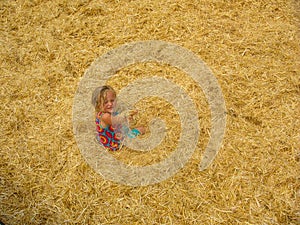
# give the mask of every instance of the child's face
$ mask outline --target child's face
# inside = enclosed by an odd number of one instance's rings
[[[113,108],[113,104],[115,100],[116,97],[112,91],[108,91],[105,99],[103,108],[104,112],[107,112],[112,113]]]

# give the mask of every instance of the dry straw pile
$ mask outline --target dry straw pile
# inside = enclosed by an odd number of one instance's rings
[[[168,0],[164,1],[90,0],[31,0],[1,0],[0,5],[1,14],[0,39],[0,55],[1,59],[0,78],[1,109],[0,152],[0,220],[7,224],[299,224],[299,173],[299,49],[298,25],[299,1],[285,0]],[[222,148],[212,165],[201,173],[197,169],[210,134],[210,110],[200,88],[183,72],[170,66],[153,63],[141,63],[124,68],[108,82],[119,91],[135,79],[156,75],[171,79],[187,91],[195,102],[199,115],[201,134],[196,151],[187,165],[174,176],[158,184],[141,187],[124,186],[104,179],[85,162],[75,141],[72,129],[72,112],[73,98],[79,82],[85,71],[97,57],[122,44],[142,40],[163,40],[180,45],[192,51],[207,63],[220,83],[227,106],[227,129]],[[170,104],[160,98],[150,97],[135,105],[141,112],[136,119],[136,123],[147,125],[147,121],[159,115],[165,120],[169,131],[163,144],[149,153],[138,153],[125,148],[113,155],[128,164],[145,165],[155,163],[167,157],[178,142],[180,124],[178,116]]]

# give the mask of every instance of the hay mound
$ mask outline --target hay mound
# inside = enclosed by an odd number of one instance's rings
[[[188,0],[148,1],[73,0],[33,1],[20,0],[15,1],[1,0],[0,55],[1,132],[0,141],[0,221],[6,224],[232,224],[299,224],[299,154],[299,88],[299,1],[281,0],[192,1]],[[128,187],[105,180],[86,163],[75,142],[72,130],[72,112],[73,98],[79,82],[85,71],[97,57],[124,43],[141,40],[163,40],[177,44],[191,50],[209,65],[221,85],[228,111],[226,134],[222,148],[212,165],[205,171],[200,173],[197,168],[210,135],[210,111],[201,90],[187,75],[173,67],[151,63],[133,65],[122,69],[108,83],[119,90],[137,79],[155,74],[172,80],[189,92],[197,107],[201,129],[200,140],[192,158],[183,169],[170,179],[155,185],[140,187]],[[159,98],[147,98],[135,105],[142,113],[136,119],[136,124],[145,124],[158,114],[166,121],[168,132],[162,145],[150,152],[136,152],[126,148],[112,155],[125,163],[139,165],[148,165],[167,157],[177,143],[180,126],[177,115],[171,105]],[[157,105],[163,105],[164,111]]]

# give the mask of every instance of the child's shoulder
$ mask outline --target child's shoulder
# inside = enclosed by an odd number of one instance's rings
[[[96,112],[96,117],[101,118],[104,116],[104,117],[109,116],[110,116],[110,113],[105,112],[101,112],[101,111],[97,113]]]
[[[111,114],[107,112],[101,112],[100,114],[99,112],[99,116],[103,119],[111,118]]]
[[[111,114],[106,112],[102,112],[98,114],[98,119],[99,117],[100,121],[106,125],[111,125]]]

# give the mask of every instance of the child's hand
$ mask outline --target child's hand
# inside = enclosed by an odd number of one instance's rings
[[[138,113],[138,110],[131,110],[129,113],[128,120],[129,118],[129,121],[133,120],[135,115]]]
[[[138,112],[138,110],[131,110],[130,113],[131,116],[133,116],[137,114]]]

